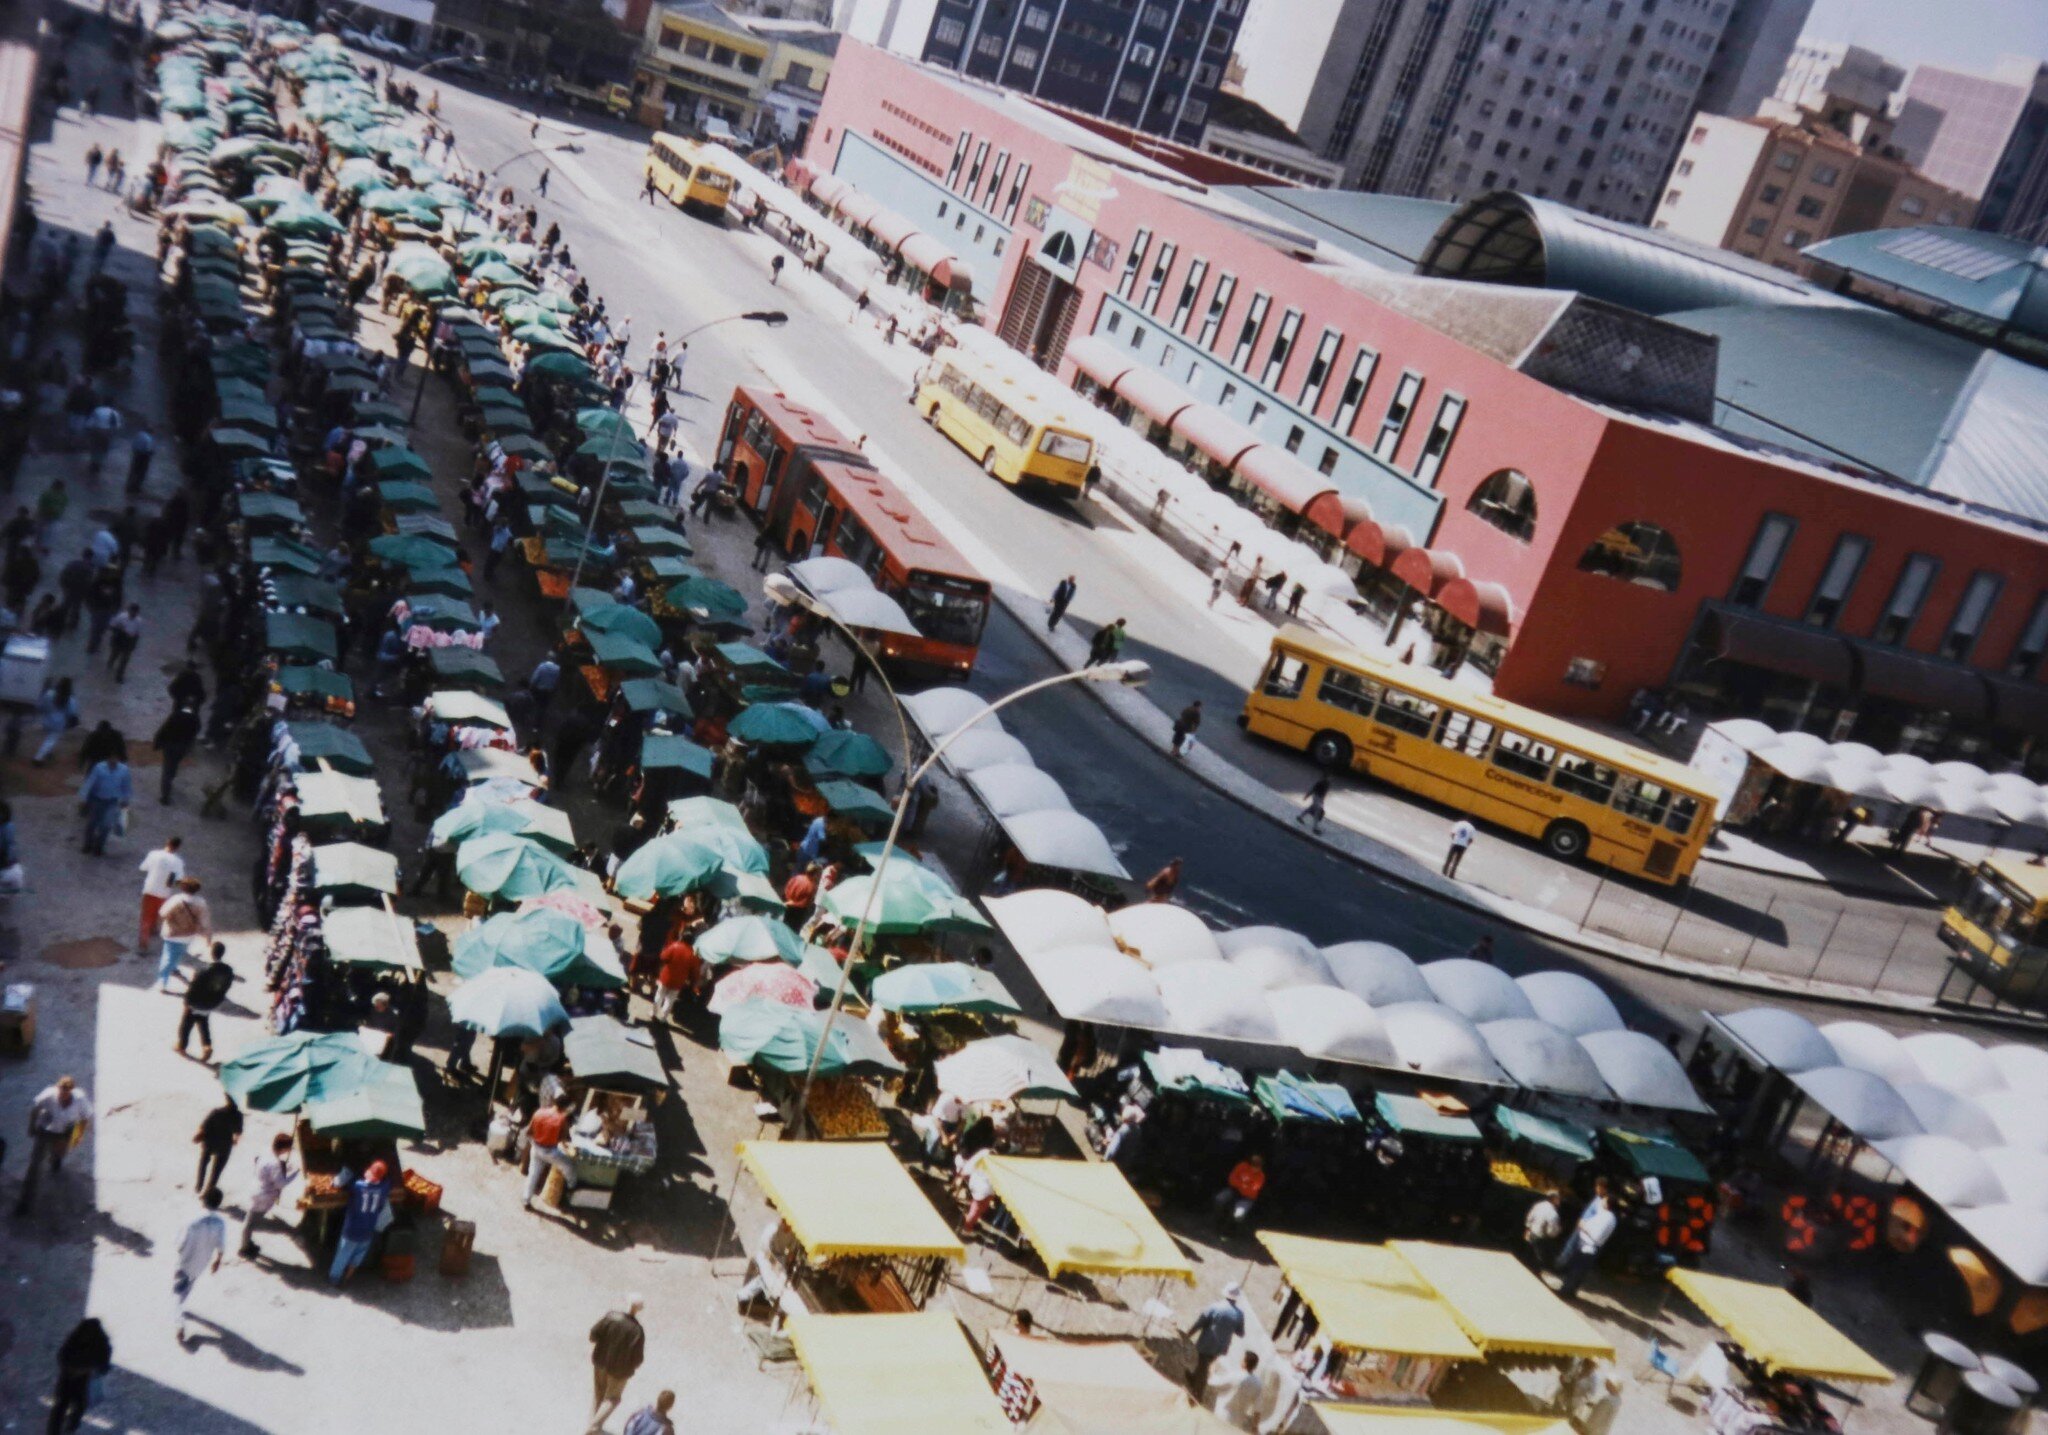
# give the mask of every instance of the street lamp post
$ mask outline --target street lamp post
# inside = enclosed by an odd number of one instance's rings
[[[518,152],[483,173],[483,179],[488,180],[496,175],[500,170],[521,159],[535,155],[548,153],[571,154],[582,153],[583,146],[573,142],[566,142],[558,145],[537,146]]]
[[[924,761],[913,768],[908,763],[910,740],[900,701],[884,680],[902,728],[906,757],[906,775],[880,855],[876,858],[870,888],[849,942],[847,960],[840,967],[825,1021],[799,1093],[797,1108],[803,1111],[841,1009],[852,971],[865,946],[872,914],[914,792],[955,740],[1004,707],[1052,687],[1071,682],[1113,682],[1136,687],[1148,681],[1151,667],[1145,662],[1134,660],[1085,667],[1032,682],[997,699],[939,740]],[[839,629],[879,674],[880,664],[855,631],[785,575],[777,574],[766,579],[764,588],[770,598],[783,605],[800,607]]]

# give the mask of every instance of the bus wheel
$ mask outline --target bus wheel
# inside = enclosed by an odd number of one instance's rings
[[[1585,855],[1588,844],[1588,834],[1585,828],[1576,822],[1560,821],[1551,824],[1543,834],[1542,843],[1546,851],[1555,857],[1570,861],[1577,861]]]
[[[994,476],[996,472],[997,456],[995,449],[991,448],[985,452],[981,462],[982,471],[989,476]]]
[[[1336,771],[1348,770],[1352,756],[1352,744],[1342,734],[1326,730],[1317,734],[1310,743],[1307,750],[1310,759],[1324,769]]]

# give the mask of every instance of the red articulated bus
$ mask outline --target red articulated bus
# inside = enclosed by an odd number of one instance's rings
[[[899,489],[823,416],[772,391],[742,385],[735,392],[720,439],[718,462],[744,508],[794,557],[837,556],[854,563],[902,607],[920,636],[882,635],[877,649],[893,669],[918,669],[962,680],[971,672],[992,600],[991,586]]]

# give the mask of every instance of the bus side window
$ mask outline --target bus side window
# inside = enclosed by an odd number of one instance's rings
[[[1378,683],[1359,675],[1342,669],[1332,668],[1326,671],[1319,684],[1318,698],[1327,704],[1364,717],[1371,717],[1381,690]]]
[[[1285,699],[1299,698],[1303,688],[1307,672],[1307,662],[1284,653],[1275,653],[1262,686],[1263,695]]]
[[[1594,802],[1605,804],[1609,802],[1617,777],[1615,770],[1572,752],[1563,751],[1558,754],[1552,781],[1558,788]]]
[[[1628,817],[1654,825],[1665,821],[1670,800],[1670,793],[1659,785],[1637,777],[1625,776],[1617,782],[1613,805]]]
[[[1503,769],[1540,782],[1547,781],[1555,752],[1550,745],[1538,742],[1521,733],[1503,730],[1494,751],[1492,762]]]
[[[1696,819],[1698,804],[1696,799],[1674,793],[1671,798],[1670,809],[1664,819],[1664,826],[1674,834],[1683,835],[1690,833]]]
[[[1475,719],[1470,714],[1454,709],[1447,711],[1445,720],[1437,738],[1438,743],[1448,749],[1474,758],[1484,758],[1495,729],[1491,723]]]
[[[1427,738],[1434,729],[1440,708],[1436,703],[1399,689],[1389,687],[1386,691],[1376,715],[1377,722],[1415,736]]]

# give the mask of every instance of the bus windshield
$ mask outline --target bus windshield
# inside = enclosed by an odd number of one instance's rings
[[[1043,434],[1039,446],[1040,451],[1056,459],[1073,462],[1085,462],[1090,458],[1091,445],[1088,439],[1048,428]]]
[[[921,634],[932,641],[966,646],[977,646],[985,625],[989,607],[987,591],[920,575],[913,578],[898,596],[906,613]]]

